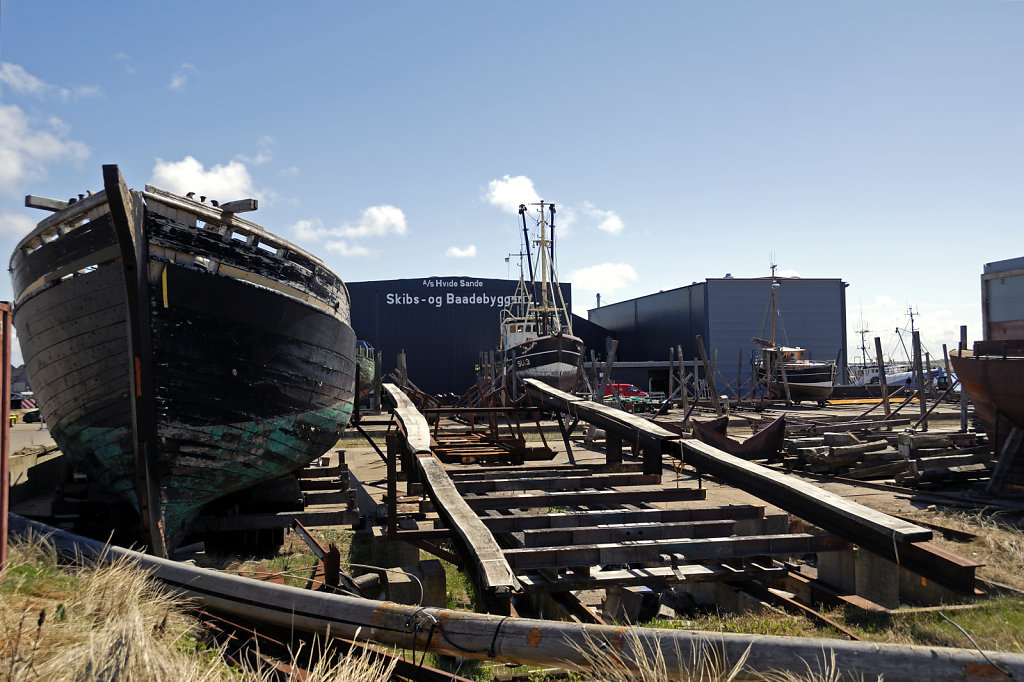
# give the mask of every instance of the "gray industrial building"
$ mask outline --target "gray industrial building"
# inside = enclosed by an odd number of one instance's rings
[[[766,338],[771,334],[769,312],[772,278],[735,278],[728,276],[588,310],[589,320],[607,330],[619,340],[613,381],[634,383],[644,389],[666,391],[669,349],[681,346],[686,361],[700,358],[695,336],[701,335],[710,360],[717,355],[717,370],[731,386],[716,385],[719,393],[734,395],[737,375],[743,371],[744,391],[749,380],[752,351],[756,346],[752,337]],[[776,341],[782,344],[805,347],[814,360],[840,360],[837,376],[845,375],[846,355],[846,322],[845,283],[837,278],[777,278],[776,301],[778,314],[776,320]]]
[[[518,280],[485,279],[462,276],[450,276],[346,283],[352,299],[352,325],[358,338],[367,342],[380,352],[385,374],[396,367],[398,353],[404,350],[410,379],[421,389],[430,393],[463,393],[475,384],[480,353],[498,349],[500,314],[514,295]],[[574,330],[589,347],[604,347],[605,331],[596,329],[587,320],[574,316]],[[561,283],[564,298],[571,311],[571,284]]]

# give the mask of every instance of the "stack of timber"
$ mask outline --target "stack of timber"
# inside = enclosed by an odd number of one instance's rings
[[[858,434],[850,432],[826,432],[819,436],[786,439],[786,467],[815,473],[835,475],[858,480],[887,480],[914,487],[936,487],[987,479],[993,467],[990,444],[980,443],[976,433],[914,433],[909,431],[896,434],[865,431]]]

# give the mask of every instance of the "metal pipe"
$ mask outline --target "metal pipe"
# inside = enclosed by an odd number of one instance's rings
[[[710,653],[733,665],[745,657],[744,670],[805,673],[808,665],[830,665],[852,676],[884,675],[887,680],[987,680],[1024,675],[1024,655],[950,648],[820,639],[593,625],[471,613],[430,607],[419,607],[318,592],[266,583],[142,554],[78,536],[11,514],[10,525],[14,533],[45,535],[63,555],[76,561],[130,560],[181,594],[199,600],[206,608],[294,630],[365,640],[455,656],[521,664],[589,669],[602,651],[634,670],[646,667],[653,658],[663,657],[668,675],[685,679],[689,669]]]

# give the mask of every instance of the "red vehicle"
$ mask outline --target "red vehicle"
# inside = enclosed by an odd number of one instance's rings
[[[632,384],[615,383],[606,385],[604,397],[607,398],[611,397],[628,398],[634,397],[647,398],[649,394]]]

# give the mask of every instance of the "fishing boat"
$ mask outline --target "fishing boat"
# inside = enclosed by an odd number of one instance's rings
[[[529,269],[524,271],[520,260],[520,277],[511,305],[502,311],[500,322],[500,349],[517,379],[534,378],[563,391],[575,391],[579,360],[583,350],[583,340],[573,335],[571,318],[557,278],[554,256],[554,237],[555,205],[540,201],[537,225],[537,238],[531,240],[527,220],[529,213],[526,205],[520,205],[519,212],[522,219],[524,242],[524,255]],[[538,258],[534,269],[534,253]]]
[[[775,274],[776,266],[773,262],[768,313],[770,320],[770,335],[768,339],[753,337],[753,341],[760,346],[760,352],[755,359],[755,375],[759,383],[766,388],[768,397],[783,398],[798,404],[803,400],[812,400],[823,406],[832,393],[836,368],[833,362],[811,360],[805,348],[778,344],[776,338],[776,322],[779,315],[776,298],[779,283]]]
[[[973,349],[950,350],[949,356],[955,372],[971,402],[982,427],[993,443],[1000,462],[992,476],[992,492],[998,492],[1005,486],[1024,490],[1024,448],[1021,444],[1020,432],[1024,430],[1024,345],[1024,339],[1002,339],[975,341]],[[1011,438],[1011,433],[1016,430],[1017,434]]]
[[[350,325],[350,299],[344,283],[317,258],[237,214],[258,208],[254,199],[220,203],[192,193],[181,196],[149,185],[142,191],[128,189],[116,165],[103,166],[104,190],[64,201],[28,196],[26,206],[54,211],[17,245],[10,262],[15,300],[14,323],[41,412],[54,439],[73,465],[105,490],[105,496],[128,503],[138,514],[137,522],[152,553],[165,555],[181,542],[204,506],[222,497],[296,472],[334,446],[352,412],[356,371],[355,336]]]

